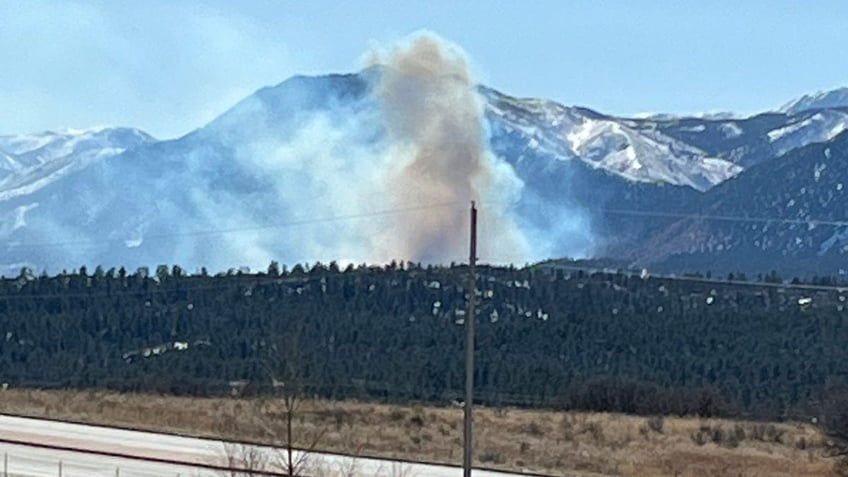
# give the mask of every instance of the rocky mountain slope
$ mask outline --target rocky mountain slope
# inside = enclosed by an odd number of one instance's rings
[[[790,152],[767,163],[756,166],[705,193],[692,203],[692,216],[680,218],[656,233],[638,248],[615,252],[632,259],[635,266],[648,266],[669,271],[682,270],[707,270],[759,272],[774,270],[785,276],[847,274],[848,270],[848,131],[825,143],[816,143]]]

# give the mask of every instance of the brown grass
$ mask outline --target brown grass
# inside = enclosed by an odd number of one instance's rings
[[[798,423],[770,423],[694,418],[647,418],[628,415],[482,408],[475,411],[476,460],[480,465],[508,470],[521,470],[552,474],[644,476],[834,476],[831,459],[824,457],[824,437],[814,426]],[[246,399],[172,397],[94,392],[0,390],[0,412],[199,435],[268,442],[269,436],[256,421],[258,402]],[[307,445],[306,436],[322,435],[318,448],[327,451],[458,464],[461,460],[462,409],[406,406],[344,401],[305,400],[296,418],[296,436],[304,436],[298,445]]]

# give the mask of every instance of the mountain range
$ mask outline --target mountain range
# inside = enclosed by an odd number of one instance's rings
[[[218,269],[280,261],[360,259],[360,249],[350,244],[369,239],[368,224],[356,223],[341,232],[327,224],[308,225],[306,221],[381,209],[380,198],[363,199],[362,187],[380,164],[370,159],[386,152],[380,145],[385,132],[373,88],[381,73],[372,69],[355,74],[295,77],[252,94],[208,124],[180,138],[160,141],[135,128],[105,128],[0,136],[0,271],[10,276],[24,267],[54,271],[88,265],[139,267],[164,263]],[[510,213],[552,246],[527,260],[562,257],[610,258],[626,266],[671,272],[702,271],[778,272],[795,275],[846,273],[848,246],[848,130],[848,88],[803,96],[775,110],[743,118],[729,115],[621,117],[541,99],[513,97],[488,87],[479,86],[491,152],[514,170],[523,185]],[[345,193],[357,189],[357,202]]]

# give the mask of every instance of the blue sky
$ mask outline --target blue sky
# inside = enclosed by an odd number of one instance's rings
[[[804,93],[848,85],[848,69],[844,62],[844,45],[848,44],[848,2],[836,0],[632,1],[366,1],[322,0],[300,1],[74,1],[0,0],[0,134],[101,125],[137,126],[161,138],[176,137],[200,126],[252,91],[298,73],[315,74],[358,70],[369,47],[391,43],[419,29],[428,29],[461,46],[468,53],[479,80],[512,95],[544,97],[620,115],[648,112],[686,113],[712,111],[751,113],[773,108]]]

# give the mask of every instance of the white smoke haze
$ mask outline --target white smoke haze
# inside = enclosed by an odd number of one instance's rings
[[[320,78],[287,82],[246,99],[192,136],[153,147],[134,157],[105,161],[71,178],[56,191],[36,197],[44,203],[26,213],[26,240],[37,242],[67,241],[90,242],[90,246],[32,247],[26,255],[8,257],[8,264],[31,263],[34,268],[54,271],[81,266],[133,267],[175,263],[191,271],[205,267],[214,272],[242,266],[263,270],[273,260],[283,263],[386,263],[394,259],[443,264],[468,260],[469,202],[478,202],[478,258],[488,263],[522,263],[570,253],[569,238],[577,237],[576,243],[592,243],[585,215],[568,209],[549,211],[545,203],[527,191],[511,165],[490,151],[485,106],[463,50],[431,33],[422,32],[369,54],[367,68],[356,80],[332,81]],[[357,88],[364,77],[369,87],[327,104],[320,102],[332,94],[320,88]],[[6,218],[0,213],[0,229],[16,233],[14,210]],[[528,204],[533,210],[551,212],[544,223],[525,217]]]
[[[397,259],[439,263],[467,260],[470,201],[478,201],[480,246],[479,257],[492,263],[528,260],[528,245],[510,213],[524,186],[510,166],[489,151],[483,100],[478,94],[463,51],[430,33],[419,33],[384,51],[372,50],[368,66],[380,66],[373,92],[375,107],[351,110],[349,105],[327,112],[314,112],[304,117],[293,135],[282,140],[273,138],[250,145],[239,154],[273,179],[278,203],[287,205],[286,221],[355,216],[373,212],[398,211],[361,218],[312,223],[263,234],[232,238],[231,252],[244,256],[245,249],[264,257],[279,257],[280,238],[285,243],[284,261],[331,261],[382,263]],[[380,137],[375,143],[362,140],[369,137]]]
[[[387,155],[382,144],[365,144],[361,139],[380,123],[373,114],[338,114],[346,119],[341,123],[331,120],[323,112],[310,115],[292,137],[282,142],[274,140],[250,145],[245,156],[273,180],[274,198],[285,213],[265,223],[293,224],[279,229],[265,230],[248,240],[240,235],[232,247],[233,251],[252,249],[265,250],[267,256],[289,262],[327,262],[332,261],[371,262],[375,260],[374,230],[389,226],[380,217],[346,218],[391,208],[385,202],[383,187]]]

